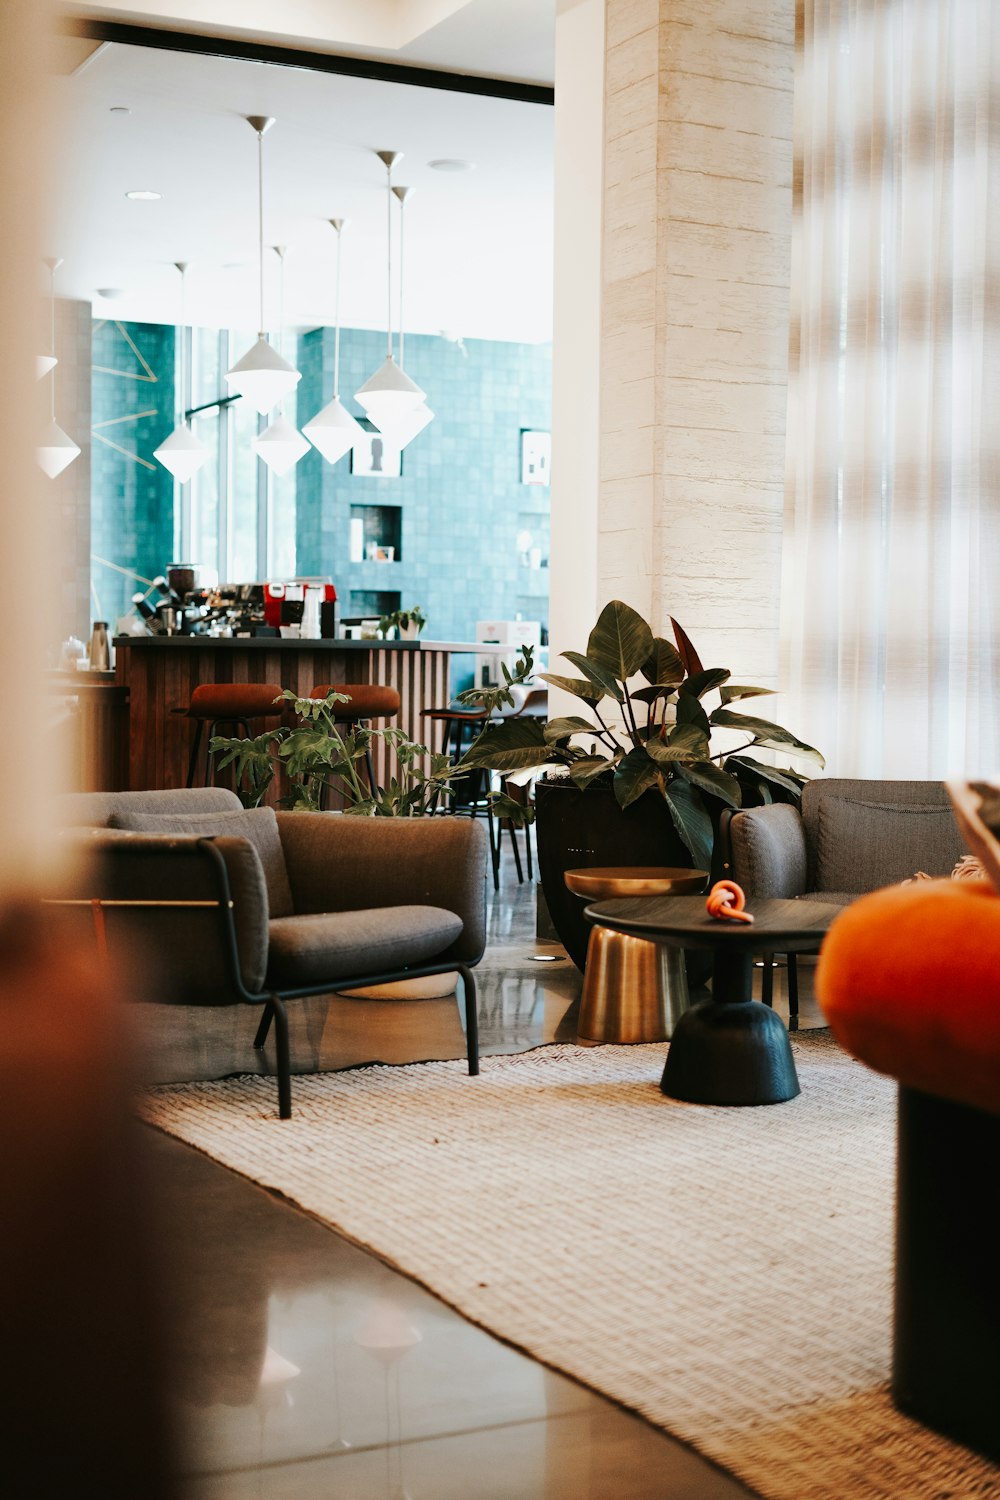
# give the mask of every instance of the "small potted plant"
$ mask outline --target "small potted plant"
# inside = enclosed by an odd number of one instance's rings
[[[290,810],[322,811],[327,787],[341,794],[345,814],[404,817],[422,816],[452,795],[449,783],[455,773],[450,759],[412,741],[402,729],[392,726],[376,731],[359,724],[344,735],[334,717],[336,704],[350,702],[348,695],[333,692],[324,699],[303,698],[285,689],[275,701],[288,703],[298,722],[249,738],[212,737],[210,751],[219,757],[218,768],[234,767],[238,794],[246,807],[260,806],[279,768],[283,771],[290,791],[281,804]],[[386,786],[370,786],[358,769],[371,743],[380,738],[393,746],[399,774],[390,778]]]
[[[398,639],[416,639],[427,621],[420,605],[413,605],[406,609],[393,611],[381,617],[379,623],[380,634],[387,639],[391,630],[395,630]]]

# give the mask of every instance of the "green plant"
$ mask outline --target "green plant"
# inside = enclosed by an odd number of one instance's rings
[[[215,737],[209,742],[212,755],[219,755],[218,769],[233,765],[240,798],[249,808],[260,804],[279,766],[283,768],[291,791],[281,804],[293,810],[321,810],[326,788],[337,790],[345,802],[344,813],[373,816],[420,816],[452,793],[449,783],[455,772],[450,760],[413,741],[398,727],[374,730],[359,725],[343,735],[334,717],[336,704],[350,702],[349,696],[332,692],[324,699],[300,698],[288,689],[279,696],[291,705],[298,722],[246,739]],[[380,738],[393,747],[400,772],[384,786],[370,787],[358,768],[373,740]]]
[[[420,605],[414,605],[406,609],[393,611],[380,617],[379,624],[379,632],[383,637],[387,636],[389,630],[394,627],[402,631],[407,630],[411,624],[416,625],[418,632],[426,625],[426,618]]]
[[[709,869],[714,835],[706,794],[734,808],[742,805],[745,791],[764,801],[797,800],[807,778],[791,767],[771,767],[746,752],[756,749],[779,750],[824,766],[822,754],[776,723],[732,710],[731,703],[769,693],[771,689],[731,684],[727,668],[704,668],[684,630],[671,618],[676,644],[654,635],[646,620],[622,601],[607,604],[589,637],[586,653],[562,653],[581,674],[578,678],[542,672],[543,680],[581,700],[593,718],[566,716],[544,721],[513,716],[487,726],[457,766],[459,772],[485,766],[500,773],[542,767],[562,767],[578,788],[611,778],[618,803],[624,808],[652,788],[666,799],[674,826],[699,868]],[[492,709],[512,700],[510,689],[531,675],[531,652],[522,647],[520,660],[501,688],[463,693],[462,699]],[[743,744],[720,751],[713,746],[716,730],[746,736]],[[702,700],[717,691],[720,703],[709,713]],[[586,748],[574,742],[584,735],[591,740]]]

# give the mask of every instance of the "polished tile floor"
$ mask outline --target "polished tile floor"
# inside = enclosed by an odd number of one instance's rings
[[[640,1419],[506,1346],[376,1259],[301,1212],[174,1140],[148,1131],[149,1162],[160,1187],[169,1323],[174,1335],[169,1387],[180,1436],[185,1500],[566,1500],[717,1500],[749,1494],[738,1483]],[[581,978],[556,945],[534,941],[534,888],[506,874],[500,896],[490,902],[490,953],[478,973],[483,1053],[514,1052],[557,1040],[574,1041]],[[290,1006],[294,1063],[300,1070],[464,1055],[464,1040],[456,1000],[417,1002],[319,1001]],[[161,1082],[258,1069],[251,1015],[141,1008],[147,1074]],[[802,1025],[820,1025],[804,963]],[[784,1005],[780,975],[775,1004]]]

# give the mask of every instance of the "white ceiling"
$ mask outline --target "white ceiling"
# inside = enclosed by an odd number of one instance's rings
[[[551,337],[552,273],[552,109],[547,106],[316,73],[302,69],[112,44],[96,52],[76,74],[52,81],[62,106],[59,153],[61,181],[53,202],[47,252],[62,257],[57,293],[92,300],[96,314],[128,320],[177,321],[178,277],[172,262],[188,260],[187,322],[254,330],[257,323],[257,143],[245,115],[273,115],[277,122],[265,138],[265,242],[285,245],[285,323],[309,326],[333,321],[333,216],[350,220],[343,239],[343,321],[348,326],[384,328],[386,297],[385,171],[373,151],[390,148],[405,153],[392,180],[416,189],[406,208],[406,330],[533,342]],[[470,25],[524,10],[519,1],[474,0],[417,41],[437,66],[471,68],[491,57],[490,28],[472,35]],[[264,321],[272,328],[277,322],[277,259],[268,255]],[[454,156],[475,161],[474,171],[450,175],[430,169],[429,161]],[[129,202],[126,191],[149,187],[163,194],[159,203]],[[422,0],[424,13],[456,10],[450,0]],[[555,10],[548,0],[532,0],[532,18]],[[517,65],[516,39],[508,35],[505,64]],[[524,59],[535,49],[538,27],[527,28]],[[96,296],[98,288],[122,289],[114,301]],[[96,9],[128,18],[118,7]],[[131,114],[110,113],[124,104]]]

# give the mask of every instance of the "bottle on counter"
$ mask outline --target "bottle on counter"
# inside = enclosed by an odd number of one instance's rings
[[[110,649],[107,621],[94,621],[89,654],[90,670],[95,671],[104,671],[110,669]]]

